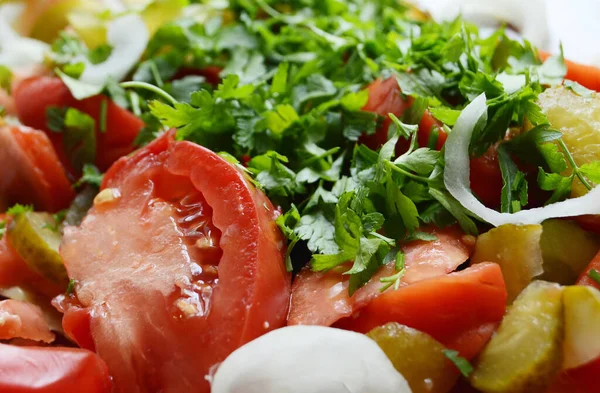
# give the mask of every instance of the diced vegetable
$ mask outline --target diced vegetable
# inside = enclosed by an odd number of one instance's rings
[[[572,286],[565,288],[564,293],[565,338],[564,349],[564,357],[563,368],[567,369],[576,368],[588,363],[600,357],[600,292],[594,288],[583,286]]]
[[[397,323],[389,323],[371,330],[368,334],[383,350],[396,368],[406,379],[414,393],[446,393],[454,386],[459,375],[457,369],[449,360],[444,353],[446,349],[443,345],[425,333]]]
[[[26,7],[20,19],[18,29],[22,34],[45,42],[50,43],[57,37],[59,32],[66,27],[68,23],[67,14],[81,3],[81,0],[27,0]]]
[[[11,223],[8,228],[7,234],[10,242],[18,253],[27,263],[32,269],[51,281],[66,288],[68,281],[66,270],[58,251],[61,240],[61,236],[58,230],[57,224],[52,216],[48,213],[28,212],[17,214]]]
[[[592,233],[584,231],[579,225],[572,221],[554,219],[545,221],[542,225],[543,229],[540,242],[543,259],[543,273],[540,277],[540,279],[559,283],[565,285],[570,285],[574,283],[590,261],[598,251],[600,247],[600,238],[596,235]]]
[[[530,393],[543,392],[560,369],[562,361],[563,317],[562,289],[559,285],[541,281],[535,281],[527,287],[514,303],[503,320],[496,334],[480,355],[470,380],[474,387],[486,393]]]
[[[14,300],[4,300],[0,302],[0,339],[8,340],[6,339],[20,338],[49,343],[54,341],[55,336],[50,330],[50,328],[44,318],[43,312],[41,308],[30,303]]]
[[[600,290],[600,282],[596,279],[597,277],[596,273],[600,272],[600,253],[596,254],[587,267],[578,279],[577,284],[583,285],[587,285],[595,287]]]
[[[62,224],[63,226],[70,225],[76,226],[80,225],[87,212],[93,205],[95,196],[99,193],[97,187],[90,185],[88,185],[76,196],[71,205],[66,211],[65,218]]]
[[[484,262],[494,262],[500,265],[508,293],[508,305],[512,302],[531,281],[535,277],[543,272],[542,266],[543,262],[540,241],[542,234],[542,225],[530,225],[520,226],[508,224],[491,230],[479,236],[476,245],[475,252],[472,258],[472,263],[476,264]]]

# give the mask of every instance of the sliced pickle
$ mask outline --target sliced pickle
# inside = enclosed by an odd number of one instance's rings
[[[543,230],[540,243],[542,251],[544,272],[540,279],[559,283],[565,285],[570,285],[574,284],[579,276],[599,250],[600,246],[600,239],[597,235],[582,229],[579,225],[572,221],[557,219],[548,220],[543,223]]]
[[[496,334],[481,353],[476,363],[471,382],[474,387],[486,393],[541,393],[560,371],[562,362],[563,316],[562,287],[557,284],[540,281],[535,281],[526,288],[509,309]]]
[[[413,393],[446,393],[450,391],[456,382],[459,375],[455,368],[443,353],[446,348],[440,343],[425,333],[419,331],[397,323],[389,323],[371,330],[368,334],[383,350],[396,368],[407,380]]]
[[[594,288],[586,286],[573,286],[565,288],[563,296],[565,321],[565,331],[564,354],[563,368],[567,369],[579,367],[600,357],[600,292]]]
[[[93,205],[95,196],[98,194],[98,188],[92,185],[88,185],[80,192],[79,192],[67,210],[65,216],[62,226],[79,226],[89,210]]]
[[[49,213],[29,212],[16,215],[9,226],[7,232],[8,238],[11,244],[22,258],[26,261],[30,268],[56,284],[66,287],[68,283],[67,273],[58,251],[61,240],[61,236],[56,226],[56,222]]]
[[[514,300],[531,281],[535,277],[543,273],[543,262],[540,241],[542,234],[542,225],[525,225],[521,226],[508,224],[495,228],[479,236],[473,257],[471,259],[472,263],[493,262],[499,264],[503,274],[508,294],[507,303],[511,304]]]

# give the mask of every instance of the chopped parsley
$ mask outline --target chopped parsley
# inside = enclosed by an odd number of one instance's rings
[[[591,269],[588,273],[588,277],[590,278],[599,285],[600,285],[600,272],[599,272],[595,269]]]
[[[469,362],[469,361],[459,355],[458,351],[445,349],[443,352],[446,357],[455,365],[464,377],[468,378],[473,371],[473,366]]]

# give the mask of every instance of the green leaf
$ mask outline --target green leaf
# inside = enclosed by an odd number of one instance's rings
[[[571,90],[576,94],[582,97],[587,98],[592,98],[596,96],[596,92],[585,87],[574,81],[569,80],[565,80],[563,85],[567,88]]]
[[[419,148],[408,154],[400,156],[394,163],[401,165],[414,172],[420,175],[427,175],[431,173],[440,158],[440,152],[436,150],[432,150],[426,147],[422,148]]]
[[[273,79],[270,90],[272,94],[282,94],[286,92],[288,88],[288,84],[287,79],[288,81],[289,67],[289,63],[285,62],[279,64],[276,72]]]
[[[469,362],[469,361],[459,355],[458,351],[446,349],[442,351],[446,357],[454,364],[465,378],[468,378],[474,370],[472,365]]]
[[[527,202],[527,182],[524,178],[523,173],[519,171],[509,154],[503,145],[498,148],[498,159],[503,181],[503,185],[501,195],[501,211],[505,213],[513,213],[521,210],[521,206],[524,206],[523,199]],[[524,192],[525,197],[521,198]]]
[[[567,72],[567,67],[565,63],[562,49],[562,45],[561,47],[560,54],[551,57],[546,60],[538,69],[539,80],[541,84],[550,85],[561,85]]]
[[[72,186],[79,187],[85,183],[95,186],[100,188],[103,180],[103,174],[98,170],[95,165],[86,163],[83,167],[83,174],[81,178]]]
[[[12,76],[13,78],[12,72],[9,68],[3,65],[0,65],[0,89],[2,89],[6,91],[6,92],[10,94],[11,92]]]
[[[326,254],[335,254],[339,252],[339,248],[334,238],[335,229],[333,221],[334,214],[328,212],[326,208],[325,210],[318,210],[309,214],[303,214],[298,225],[293,229],[300,239],[305,240],[310,251],[314,253],[322,252]]]
[[[582,165],[579,167],[579,171],[591,181],[596,184],[600,184],[600,161],[594,161],[596,162],[589,163]]]
[[[460,110],[456,110],[445,107],[433,107],[429,111],[435,118],[448,125],[451,126],[455,125],[458,118],[461,112]]]
[[[356,93],[350,93],[341,98],[340,103],[346,110],[351,111],[358,111],[362,109],[366,104],[369,98],[369,92],[366,88]]]
[[[549,204],[564,200],[570,195],[572,186],[573,178],[572,176],[564,177],[556,173],[546,173],[540,166],[537,179],[539,187],[543,190],[548,191],[553,191],[551,198],[545,203]]]
[[[352,274],[356,274],[362,272],[367,269],[369,263],[377,251],[382,240],[377,238],[371,238],[361,237],[359,240],[359,245],[353,265],[351,269],[344,273],[348,275]]]
[[[424,68],[414,72],[396,72],[395,74],[399,85],[403,93],[409,95],[415,95],[423,97],[436,97],[440,95],[446,81],[443,75],[436,71]]]
[[[337,92],[337,90],[332,82],[321,74],[313,74],[308,77],[305,83],[295,86],[292,91],[292,101],[297,109],[299,108],[308,101],[320,98],[331,97]]]
[[[13,216],[26,213],[29,212],[33,212],[34,210],[33,206],[31,205],[22,205],[17,203],[11,207],[6,211],[6,214]]]
[[[279,105],[272,111],[267,112],[263,114],[265,121],[266,126],[272,131],[276,134],[280,134],[289,127],[295,122],[299,120],[299,116],[295,110],[291,105],[287,104],[282,104],[284,105]]]
[[[65,129],[65,116],[68,108],[59,108],[51,106],[46,108],[46,124],[48,128],[52,131],[57,132],[63,132]]]
[[[95,120],[88,115],[73,108],[68,108],[65,115],[64,122],[65,129],[63,132],[63,142],[66,153],[73,168],[78,170],[83,169],[84,164],[94,162],[96,155],[96,145]]]
[[[230,74],[225,77],[214,94],[214,98],[229,99],[241,99],[248,98],[254,91],[254,86],[248,85],[239,86],[240,79],[238,75],[234,74]]]
[[[566,170],[568,166],[566,159],[563,153],[556,144],[552,143],[546,143],[538,146],[538,148],[545,161],[552,172],[556,173],[560,173]]]
[[[476,225],[470,217],[466,213],[464,207],[449,194],[445,191],[441,191],[434,188],[430,188],[429,192],[444,208],[454,216],[463,230],[468,234],[477,236],[478,232]]]

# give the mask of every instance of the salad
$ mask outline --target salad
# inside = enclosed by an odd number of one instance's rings
[[[507,26],[485,33],[461,18],[439,23],[413,5],[396,0],[103,0],[26,0],[0,3],[0,392],[179,393],[407,393],[594,393],[600,364],[600,176],[600,70],[566,60],[560,47],[552,54],[539,51]]]

